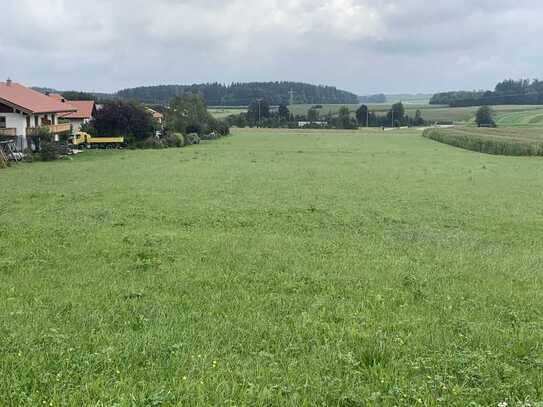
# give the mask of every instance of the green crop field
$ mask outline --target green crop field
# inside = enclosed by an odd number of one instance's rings
[[[226,117],[231,115],[235,115],[248,112],[246,107],[209,107],[208,110],[215,118],[220,119],[226,118]]]
[[[522,156],[543,156],[543,129],[537,128],[502,128],[453,127],[455,128],[430,128],[424,131],[424,135],[428,138],[458,147],[480,152],[492,154]]]
[[[519,127],[543,127],[543,108],[539,107],[540,108],[529,110],[516,112],[506,113],[498,113],[496,116],[496,122],[498,126]]]
[[[414,117],[417,110],[420,110],[424,119],[431,122],[452,123],[468,123],[473,122],[478,107],[467,107],[453,108],[448,106],[423,104],[417,103],[404,103],[406,112],[409,116]],[[543,106],[537,105],[501,105],[492,107],[495,113],[497,123],[501,126],[516,127],[543,127]],[[231,115],[247,112],[247,107],[211,107],[208,109],[215,118],[221,119]],[[354,104],[343,105],[339,104],[326,104],[317,110],[321,116],[337,115],[339,109],[343,106],[347,106],[353,115],[360,105]],[[384,115],[392,108],[390,103],[383,104],[368,104],[370,110],[380,115]],[[296,115],[305,115],[310,108],[318,105],[290,105],[289,110]]]
[[[419,131],[327,131],[235,130],[234,136],[181,149],[134,151],[90,151],[69,160],[46,163],[20,164],[0,172],[0,405],[167,406],[171,405],[282,406],[499,406],[534,406],[543,401],[543,162],[541,158],[492,156],[459,149],[424,138]]]
[[[414,117],[417,110],[420,110],[424,119],[433,122],[451,122],[460,123],[473,121],[478,107],[464,107],[454,108],[447,106],[439,105],[417,104],[412,104],[404,103],[406,112],[409,116]],[[535,105],[502,105],[491,107],[495,112],[499,124],[508,125],[513,125],[512,118],[521,117],[528,117],[528,121],[533,120],[530,125],[535,126],[539,125],[543,127],[543,106]],[[369,110],[384,116],[391,108],[391,103],[385,104],[368,104]],[[321,115],[336,115],[339,109],[342,105],[322,105],[323,107],[318,110]],[[306,114],[308,109],[315,105],[293,105],[288,108],[295,114]],[[346,105],[354,116],[356,109],[361,105]]]

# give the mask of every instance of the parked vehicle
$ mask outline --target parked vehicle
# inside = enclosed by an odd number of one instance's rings
[[[70,144],[76,147],[99,148],[118,148],[124,146],[124,137],[94,137],[87,133],[83,132],[79,132],[73,137],[69,139]]]

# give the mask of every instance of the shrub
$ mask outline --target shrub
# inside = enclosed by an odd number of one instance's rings
[[[42,161],[51,161],[59,159],[64,152],[64,150],[61,145],[56,142],[52,141],[49,139],[42,139],[40,145],[40,149],[39,156]]]
[[[481,106],[476,113],[476,118],[475,120],[479,128],[480,127],[496,127],[495,121],[494,121],[493,117],[493,113],[492,109],[488,106]]]
[[[185,136],[185,145],[189,145],[200,144],[200,138],[197,133],[190,133]]]
[[[180,133],[172,133],[165,138],[164,141],[167,147],[183,147],[185,144],[185,140],[184,136]]]
[[[135,143],[139,144],[140,142],[145,143],[147,138],[152,137],[156,131],[156,126],[153,117],[141,105],[119,101],[104,103],[103,107],[96,112],[95,116],[88,126],[83,127],[93,135],[108,136],[123,135],[127,144]]]

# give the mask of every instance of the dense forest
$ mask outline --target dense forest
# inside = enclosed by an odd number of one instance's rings
[[[494,91],[463,91],[436,93],[430,101],[430,104],[447,105],[454,107],[462,107],[486,105],[528,105],[543,104],[543,81],[535,80],[516,80],[508,79],[497,84]]]
[[[196,84],[188,86],[180,85],[168,85],[141,87],[122,90],[115,95],[120,99],[137,101],[150,104],[166,104],[173,98],[184,93],[196,93],[202,95],[208,106],[247,106],[256,99],[266,99],[272,106],[292,102],[296,104],[355,104],[359,101],[357,95],[328,86],[319,86],[296,82],[254,82],[250,83],[233,83],[229,86],[218,83]]]

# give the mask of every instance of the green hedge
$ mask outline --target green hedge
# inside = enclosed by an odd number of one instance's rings
[[[491,129],[468,128],[447,128],[445,129],[433,128],[424,131],[423,136],[439,142],[473,151],[489,154],[515,156],[543,156],[543,130],[541,140],[538,140],[530,134],[525,136],[516,130],[506,134],[503,130],[498,132]]]

